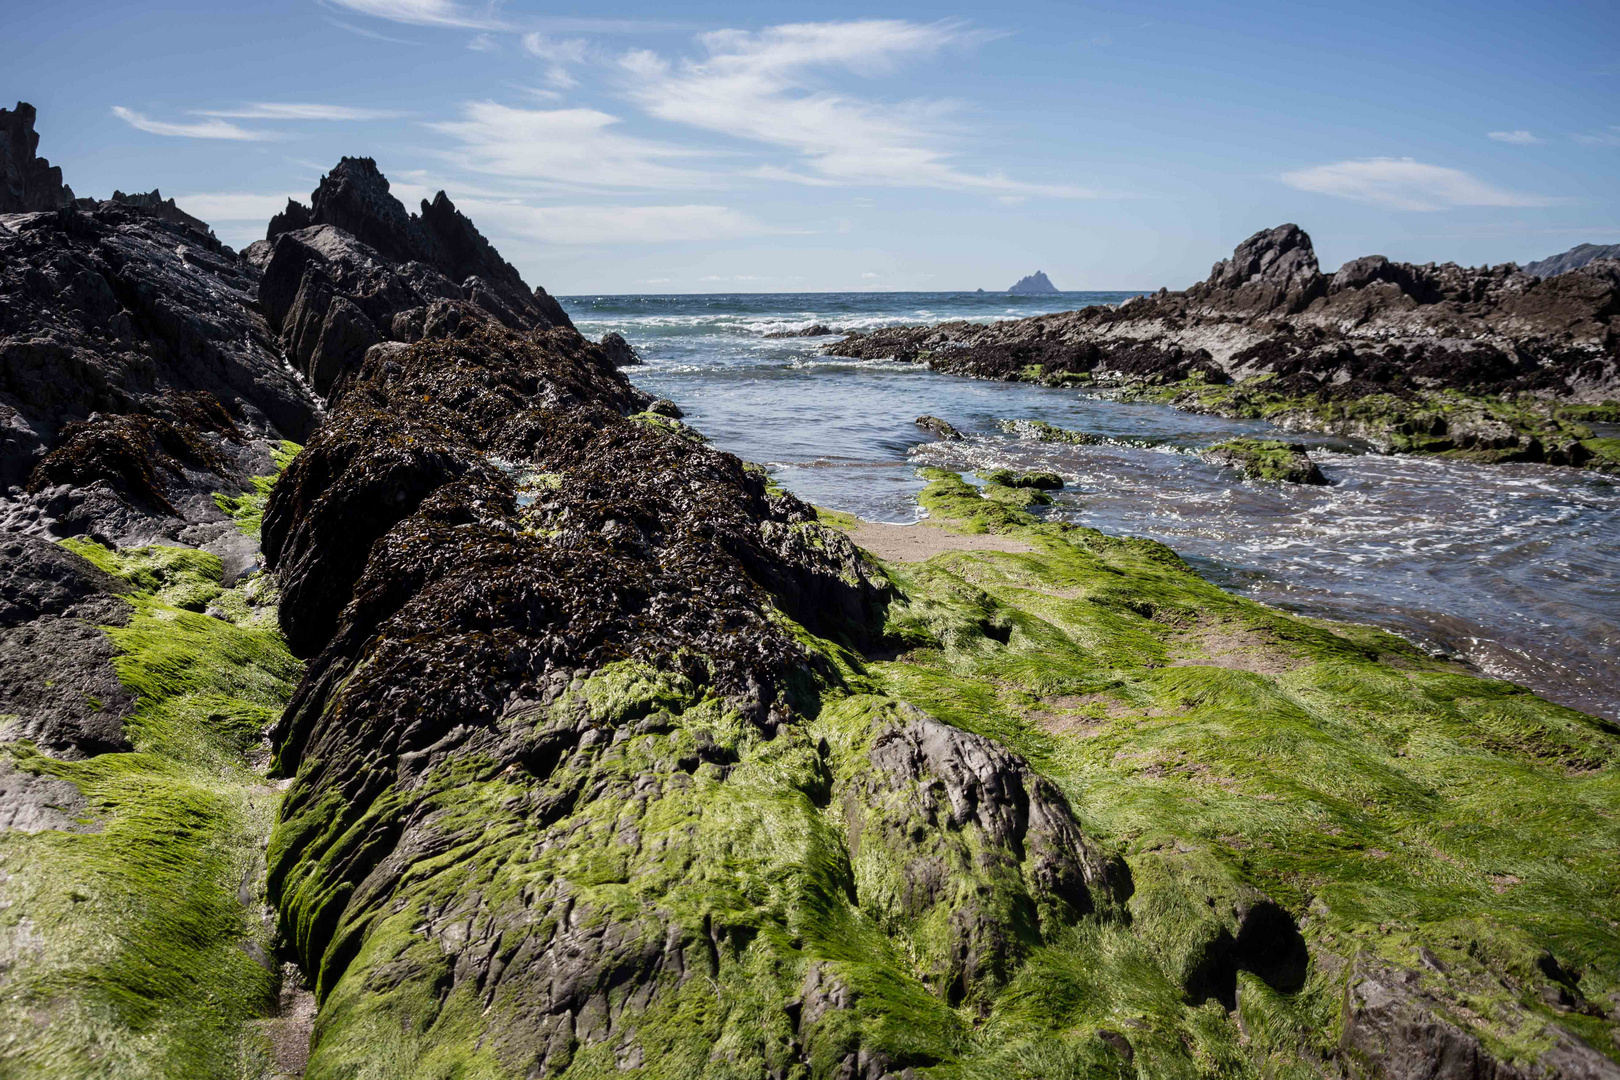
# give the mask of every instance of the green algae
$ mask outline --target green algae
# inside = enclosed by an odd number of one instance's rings
[[[1159,385],[1134,385],[1115,389],[1122,399],[1154,401],[1193,411],[1237,418],[1269,420],[1291,430],[1314,430],[1365,440],[1381,452],[1430,454],[1485,463],[1541,461],[1607,470],[1617,467],[1613,449],[1594,437],[1585,421],[1597,422],[1613,414],[1609,405],[1573,406],[1524,395],[1516,398],[1470,394],[1448,389],[1378,393],[1352,398],[1337,397],[1329,391],[1303,394],[1278,391],[1275,376],[1268,373],[1228,385],[1195,379]]]
[[[1035,491],[929,469],[920,502],[937,525],[1025,540],[1030,553],[954,552],[887,570],[896,590],[879,655],[863,656],[779,619],[823,666],[795,698],[794,721],[765,731],[689,678],[631,661],[606,666],[503,718],[504,738],[568,748],[534,766],[505,766],[483,753],[448,757],[406,792],[388,786],[360,812],[318,781],[324,762],[303,759],[270,849],[270,887],[287,938],[305,958],[321,1001],[308,1077],[832,1077],[860,1051],[925,1078],[1302,1077],[1341,1071],[1347,973],[1363,955],[1416,970],[1441,1011],[1503,1059],[1528,1066],[1566,1029],[1613,1056],[1612,1021],[1582,1009],[1620,993],[1619,734],[1610,726],[1429,656],[1387,633],[1284,615],[1210,586],[1164,545],[1041,520],[999,494]],[[872,747],[914,708],[1015,751],[1061,790],[1084,834],[1124,858],[1134,889],[1123,909],[1036,917],[1019,869],[995,859],[976,827],[947,830],[912,813],[926,793],[873,787]],[[551,1003],[522,973],[545,958],[587,956],[602,933],[642,960],[582,1001]],[[952,913],[977,907],[1018,928],[1006,962],[964,986]],[[950,869],[936,902],[916,901],[911,879],[930,858]],[[347,883],[342,868],[387,857],[387,886]],[[457,976],[480,956],[498,957],[488,982]],[[822,524],[854,528],[853,517],[823,513]]]
[[[259,537],[265,507],[276,480],[302,448],[299,444],[284,440],[271,452],[276,471],[270,474],[251,478],[252,489],[236,495],[214,493],[215,504],[232,519],[242,531],[255,539]]]
[[[76,831],[0,832],[0,954],[6,961],[0,1010],[0,1075],[32,1078],[238,1077],[252,1074],[269,1059],[246,1025],[272,1008],[278,988],[275,933],[264,906],[264,847],[274,821],[277,793],[251,765],[302,672],[276,631],[275,583],[260,574],[226,588],[219,558],[193,549],[154,546],[117,551],[72,538],[62,545],[119,580],[131,614],[123,625],[103,628],[117,649],[113,661],[120,682],[136,694],[136,707],[124,723],[133,751],[65,761],[43,755],[26,741],[0,745],[0,753],[16,770],[71,783],[84,799]]]

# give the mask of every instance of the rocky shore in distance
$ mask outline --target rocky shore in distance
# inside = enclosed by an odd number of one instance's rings
[[[991,324],[959,322],[852,334],[825,350],[831,355],[919,362],[949,374],[1097,388],[1227,416],[1265,418],[1289,430],[1318,431],[1362,439],[1384,452],[1443,453],[1486,461],[1540,461],[1620,470],[1620,440],[1597,436],[1589,424],[1620,421],[1620,260],[1602,259],[1541,279],[1510,264],[1488,268],[1403,264],[1376,255],[1350,261],[1332,275],[1321,273],[1308,235],[1286,224],[1247,239],[1203,281],[1182,292],[1163,291],[1123,303]]]
[[[1024,510],[1056,475],[994,476],[982,490],[935,470],[921,501],[953,541],[914,562],[880,562],[850,539],[860,523],[810,507],[675,420],[680,410],[629,383],[623,350],[586,341],[544,291],[530,288],[443,195],[410,214],[370,159],[345,158],[242,255],[155,204],[65,202],[0,215],[0,391],[10,468],[0,529],[0,1074],[238,1077],[768,1077],[801,1080],[922,1080],[928,1076],[1453,1078],[1609,1080],[1620,1075],[1620,876],[1613,805],[1620,730],[1372,631],[1300,619],[1221,592],[1161,545],[1038,520]],[[12,138],[4,175],[39,176],[32,139]]]

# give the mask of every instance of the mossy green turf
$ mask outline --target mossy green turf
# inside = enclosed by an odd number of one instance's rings
[[[23,1078],[203,1078],[257,1075],[266,1053],[243,1028],[246,1021],[266,1014],[276,995],[275,943],[262,906],[265,845],[273,822],[278,794],[245,759],[289,698],[301,671],[275,628],[274,588],[262,575],[225,589],[218,557],[194,550],[161,546],[113,551],[88,541],[68,540],[63,545],[119,579],[132,612],[126,625],[106,628],[116,647],[115,667],[120,681],[139,696],[125,729],[134,750],[69,762],[44,756],[26,742],[0,744],[0,750],[18,770],[69,781],[84,795],[83,831],[0,832],[0,887],[7,902],[0,912],[0,953],[8,963],[0,979],[0,1076]]]
[[[896,661],[869,666],[880,685],[943,719],[1013,746],[1064,789],[1087,825],[1124,849],[1136,881],[1132,935],[1096,928],[1037,954],[998,1001],[983,1036],[1017,1076],[1020,1051],[1092,1026],[1145,1023],[1154,1040],[1211,1039],[1208,1062],[1169,1055],[1149,1072],[1207,1071],[1227,1052],[1237,1072],[1302,1067],[1337,1044],[1343,961],[1363,950],[1420,971],[1419,947],[1440,958],[1449,975],[1422,975],[1494,1052],[1525,1062],[1551,1042],[1544,1025],[1554,1020],[1614,1057],[1613,1022],[1548,1006],[1544,952],[1577,982],[1582,997],[1612,1010],[1620,997],[1620,735],[1613,726],[1542,700],[1514,685],[1475,677],[1376,630],[1301,620],[1231,596],[1202,581],[1161,544],[1036,520],[987,500],[953,474],[934,472],[921,500],[936,520],[1021,537],[1038,548],[1036,554],[954,553],[893,571],[906,599],[891,612],[896,631],[916,646]],[[1261,889],[1299,916],[1314,959],[1306,988],[1286,996],[1245,975],[1237,1018],[1186,1007],[1167,987],[1230,894]],[[1135,968],[1109,968],[1135,955]]]
[[[342,917],[312,969],[322,1000],[309,1078],[519,1076],[545,1054],[548,1017],[526,972],[485,985],[454,976],[464,954],[533,957],[567,927],[617,927],[615,941],[683,942],[685,978],[663,968],[610,985],[568,1031],[608,1030],[546,1057],[547,1076],[832,1077],[856,1047],[939,1078],[1272,1077],[1335,1073],[1348,965],[1361,951],[1418,971],[1453,1020],[1480,1034],[1494,1054],[1528,1063],[1552,1042],[1554,1021],[1613,1056],[1612,1022],[1549,1005],[1558,989],[1601,1003],[1620,991],[1620,788],[1615,730],[1504,683],[1478,678],[1378,631],[1293,618],[1218,591],[1161,544],[1040,521],[947,473],[932,471],[921,499],[937,523],[1025,539],[1034,553],[955,552],[890,570],[901,595],[889,614],[894,660],[869,660],[791,627],[829,666],[799,698],[800,719],[769,737],[684,679],[628,662],[599,670],[523,722],[572,729],[583,710],[603,735],[538,777],[479,758],[449,760],[412,791],[377,799],[367,819],[351,820],[337,792],[287,810],[270,861],[291,871],[272,887],[295,943]],[[1128,917],[1089,917],[1026,942],[1008,974],[956,1002],[934,978],[951,946],[948,903],[918,910],[902,900],[904,853],[875,842],[870,815],[890,812],[870,802],[871,745],[907,716],[908,703],[1015,750],[1061,787],[1087,833],[1126,857],[1135,881]],[[1238,912],[1268,896],[1297,916],[1313,956],[1302,986],[1280,988],[1241,970],[1235,1011],[1186,990],[1215,942],[1237,931]],[[353,906],[335,871],[409,808],[417,850],[372,902]],[[918,821],[902,829],[954,852],[952,887],[995,904],[1012,886],[975,854],[983,838]],[[800,1000],[813,974],[847,989],[847,1007],[796,1031],[783,1005]],[[1098,1033],[1124,1033],[1135,1055],[1129,1062]],[[1448,972],[1420,967],[1420,947]],[[536,824],[536,806],[565,808]],[[869,824],[855,844],[852,813]]]
[[[1620,470],[1620,440],[1598,437],[1587,424],[1620,419],[1620,403],[1567,405],[1528,396],[1513,398],[1472,395],[1453,390],[1432,390],[1341,399],[1328,394],[1292,394],[1276,391],[1274,377],[1268,374],[1230,384],[1213,384],[1197,378],[1160,385],[1138,385],[1116,391],[1125,399],[1155,401],[1194,411],[1229,417],[1272,420],[1292,429],[1323,431],[1367,440],[1385,452],[1434,454],[1488,463],[1512,461],[1544,460],[1608,471]],[[1458,433],[1483,427],[1487,435],[1481,443]]]

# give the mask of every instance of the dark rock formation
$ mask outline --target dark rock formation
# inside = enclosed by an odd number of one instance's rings
[[[1022,278],[1007,290],[1010,294],[1054,294],[1060,291],[1051,282],[1042,270]]]
[[[212,230],[206,223],[180,209],[174,199],[164,199],[155,187],[151,192],[128,194],[115,190],[110,199],[104,202],[141,208],[162,219],[182,225],[204,234],[212,235]],[[79,204],[93,203],[97,206],[104,205],[93,200],[79,200]],[[94,207],[86,205],[86,210]]]
[[[1244,416],[1289,412],[1289,424],[1373,438],[1382,448],[1475,451],[1500,459],[1582,462],[1591,456],[1591,431],[1558,422],[1547,406],[1521,420],[1487,409],[1503,433],[1493,441],[1482,418],[1419,433],[1416,405],[1441,418],[1457,403],[1432,399],[1438,391],[1551,403],[1598,402],[1620,396],[1620,262],[1604,259],[1542,281],[1509,265],[1487,268],[1398,264],[1376,255],[1351,261],[1330,276],[1320,272],[1308,236],[1296,226],[1286,225],[1251,236],[1205,280],[1182,293],[1161,292],[1108,306],[992,324],[956,323],[879,330],[829,346],[830,355],[923,361],[941,372],[1063,385],[1167,387],[1166,401]],[[1347,404],[1366,399],[1394,404],[1363,423]],[[1264,390],[1265,405],[1233,400]]]
[[[370,158],[344,158],[320,183],[308,208],[293,202],[270,222],[267,239],[249,247],[246,257],[263,268],[262,309],[293,362],[323,396],[341,389],[342,379],[357,370],[367,348],[385,341],[415,341],[422,336],[428,306],[440,300],[465,301],[513,330],[573,326],[559,304],[542,289],[531,290],[442,191],[432,202],[422,201],[420,215],[408,214]]]
[[[829,336],[838,332],[825,325],[817,323],[803,329],[784,331],[776,331],[765,334],[766,339],[782,339],[808,337]]]
[[[137,413],[183,423],[195,419],[194,396],[200,392],[224,410],[223,421],[254,437],[304,439],[315,424],[316,404],[287,368],[257,308],[258,271],[208,234],[146,208],[108,201],[89,211],[74,209],[0,219],[0,452],[0,485],[16,485],[28,478],[43,455],[58,444],[65,425],[103,414]]]
[[[0,214],[23,213],[58,209],[74,202],[73,192],[63,182],[62,170],[36,154],[40,138],[34,129],[36,109],[28,103],[18,102],[14,110],[0,109]]]
[[[1523,268],[1525,273],[1541,278],[1553,277],[1585,266],[1599,259],[1620,260],[1620,244],[1606,245],[1581,244],[1562,253],[1526,264]]]
[[[603,335],[599,344],[615,367],[635,366],[642,363],[640,356],[625,338],[617,332],[611,331]]]

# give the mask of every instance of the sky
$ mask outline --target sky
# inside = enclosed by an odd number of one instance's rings
[[[1253,232],[1291,220],[1310,232],[1325,270],[1365,253],[1418,262],[1521,263],[1585,243],[1620,243],[1620,5],[1609,3],[1056,3],[667,3],[603,0],[585,9],[523,0],[290,0],[253,4],[57,0],[11,7],[0,101],[27,100],[39,109],[40,148],[80,196],[159,188],[237,248],[255,240],[289,196],[303,200],[341,155],[374,157],[409,208],[443,188],[529,281],[557,294],[1002,289],[1039,268],[1065,290],[1185,288]]]

